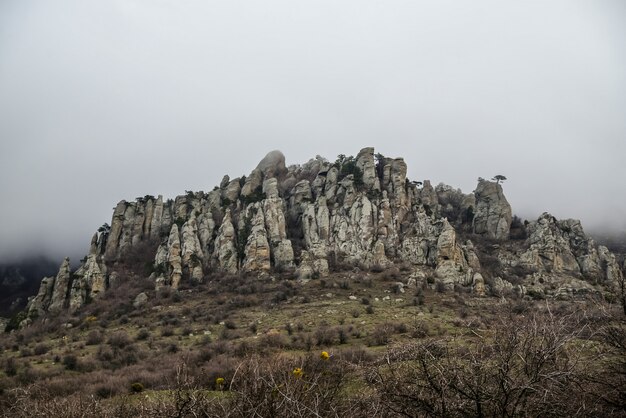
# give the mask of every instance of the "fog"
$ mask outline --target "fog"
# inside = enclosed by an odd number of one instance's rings
[[[235,1],[47,1],[2,0],[0,10],[0,261],[41,252],[56,257],[85,255],[93,231],[110,220],[115,203],[148,194],[173,197],[187,190],[211,190],[226,173],[233,177],[249,173],[269,150],[280,149],[290,164],[303,163],[319,154],[333,161],[339,153],[354,155],[367,145],[386,155],[405,157],[410,179],[446,183],[471,193],[478,177],[508,176],[503,188],[515,214],[532,219],[547,210],[559,218],[579,218],[587,229],[626,230],[626,166],[626,1],[572,0],[510,2],[496,1]]]

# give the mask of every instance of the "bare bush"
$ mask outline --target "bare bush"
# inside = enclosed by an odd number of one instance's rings
[[[378,368],[376,382],[383,403],[390,413],[406,416],[537,416],[592,415],[598,412],[593,404],[576,401],[570,394],[580,391],[580,373],[582,349],[575,341],[585,326],[575,317],[556,318],[549,313],[542,315],[535,315],[520,319],[515,323],[502,322],[496,329],[492,338],[482,337],[461,346],[442,341],[420,343],[403,346],[390,352],[386,360],[386,365]]]

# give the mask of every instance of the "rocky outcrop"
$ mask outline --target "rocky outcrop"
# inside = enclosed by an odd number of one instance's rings
[[[485,240],[467,240],[471,232],[503,242],[488,245],[500,246],[508,238],[512,218],[511,209],[499,183],[480,180],[474,193],[466,195],[457,189],[441,184],[434,189],[429,181],[413,182],[407,178],[407,166],[403,158],[384,158],[370,147],[361,149],[356,157],[340,156],[334,164],[319,156],[302,165],[286,166],[284,155],[278,151],[271,151],[248,176],[232,179],[228,175],[209,193],[189,191],[173,200],[146,196],[131,202],[122,200],[114,209],[111,226],[105,225],[92,240],[89,254],[75,272],[71,274],[68,262],[64,263],[56,277],[43,279],[38,293],[28,304],[29,316],[39,316],[69,308],[75,310],[131,275],[120,273],[128,254],[153,249],[155,287],[168,286],[176,290],[183,281],[200,282],[214,272],[234,274],[241,272],[295,271],[302,280],[327,276],[332,268],[385,268],[400,260],[414,270],[410,277],[433,278],[447,289],[457,286],[472,287],[476,294],[517,292],[523,294],[526,285],[513,286],[508,275],[511,269],[525,270],[515,280],[525,280],[530,289],[543,281],[566,294],[577,294],[573,289],[582,289],[574,279],[592,286],[620,282],[622,273],[614,256],[585,235],[579,221],[558,220],[547,214],[523,227],[526,240],[494,251],[503,268],[495,272],[482,270]]]
[[[510,227],[512,219],[512,211],[510,206],[503,193],[502,186],[498,183],[480,179],[474,194],[476,201],[476,206],[473,221],[473,231],[477,234],[484,234],[490,238],[497,239],[507,239],[509,235]]]
[[[48,310],[52,297],[54,285],[54,277],[46,277],[42,279],[37,295],[31,299],[27,308],[27,316],[30,318],[36,318],[44,316]]]
[[[435,274],[446,288],[452,289],[456,283],[464,285],[471,284],[473,278],[471,268],[470,270],[462,248],[457,242],[455,229],[444,219],[442,228],[437,241],[437,262]]]
[[[569,220],[559,221],[548,213],[544,213],[534,222],[529,223],[527,229],[529,236],[527,240],[528,250],[520,256],[520,264],[531,269],[551,273],[561,273],[582,275],[592,280],[599,280],[604,275],[601,266],[601,262],[595,242],[584,234],[579,221],[575,220]]]

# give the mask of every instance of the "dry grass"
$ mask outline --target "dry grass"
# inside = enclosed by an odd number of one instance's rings
[[[105,416],[134,416],[175,415],[179,412],[201,416],[250,416],[256,406],[266,416],[322,416],[393,416],[395,406],[383,401],[389,397],[379,378],[390,372],[380,368],[389,350],[404,350],[418,342],[425,348],[437,341],[444,344],[457,362],[471,364],[471,350],[482,341],[493,341],[505,324],[520,324],[534,314],[539,318],[564,318],[562,331],[573,337],[566,347],[581,347],[577,355],[597,354],[590,358],[597,371],[577,370],[578,393],[598,411],[616,413],[609,404],[624,405],[624,350],[619,349],[624,323],[610,313],[612,308],[590,301],[547,304],[530,300],[516,300],[506,304],[495,298],[477,298],[465,293],[443,293],[421,288],[403,294],[390,292],[389,281],[403,280],[404,271],[398,269],[388,272],[340,272],[322,282],[316,279],[305,285],[297,284],[287,272],[276,280],[237,276],[212,276],[199,285],[158,294],[141,279],[123,285],[75,313],[1,337],[0,376],[0,397],[3,416],[78,416],[81,409]],[[292,379],[295,366],[310,370],[314,390]],[[131,302],[139,292],[147,292],[150,302],[136,309]],[[332,368],[316,361],[322,349],[331,353]],[[386,363],[402,371],[406,360],[415,364],[419,357]],[[131,395],[131,384],[140,382],[146,390],[139,395]],[[338,378],[338,386],[331,386],[319,372]],[[574,314],[583,317],[583,322],[569,323]],[[216,386],[217,377],[225,378],[226,384]],[[404,379],[417,369],[409,368]]]

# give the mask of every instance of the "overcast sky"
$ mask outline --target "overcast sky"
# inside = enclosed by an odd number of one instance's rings
[[[149,194],[173,197],[187,190],[211,190],[227,172],[232,178],[250,172],[269,150],[282,149],[289,164],[304,162],[318,154],[333,160],[339,154],[356,154],[361,147],[372,146],[385,155],[405,157],[411,179],[446,183],[471,193],[479,176],[507,175],[504,189],[515,213],[530,219],[547,210],[560,218],[581,218],[587,230],[608,224],[613,230],[626,229],[626,2],[622,0],[458,1],[293,1],[185,1],[177,0],[59,1],[1,0],[0,15],[0,259],[43,250],[56,257],[85,254],[93,231],[110,219],[116,202]]]

